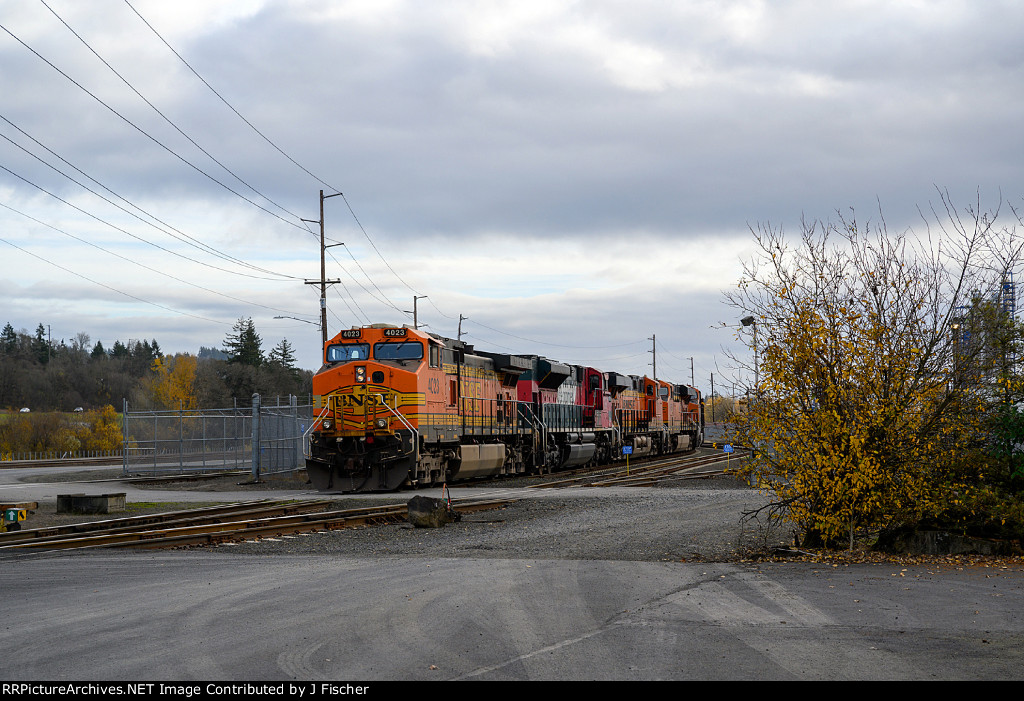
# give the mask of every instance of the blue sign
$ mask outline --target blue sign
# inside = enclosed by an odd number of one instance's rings
[[[624,455],[628,455],[632,454],[633,450],[633,446],[623,446],[622,451]]]
[[[723,449],[725,453],[733,453],[734,449],[732,445],[730,444],[726,444]]]

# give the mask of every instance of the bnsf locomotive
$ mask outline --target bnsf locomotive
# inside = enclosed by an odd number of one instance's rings
[[[312,428],[306,465],[312,484],[321,491],[387,491],[406,485],[422,486],[480,477],[549,471],[575,466],[623,459],[623,448],[632,448],[632,456],[694,450],[703,440],[703,405],[697,389],[646,377],[628,376],[584,366],[567,365],[539,356],[490,353],[476,350],[470,345],[410,328],[376,324],[342,331],[325,345],[323,366],[313,377],[313,390],[320,404],[319,415]]]

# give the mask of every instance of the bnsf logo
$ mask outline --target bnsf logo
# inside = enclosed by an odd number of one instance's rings
[[[342,408],[373,407],[381,403],[381,398],[379,394],[355,395],[348,394],[338,396],[339,404]],[[384,402],[391,402],[391,397],[384,395]]]

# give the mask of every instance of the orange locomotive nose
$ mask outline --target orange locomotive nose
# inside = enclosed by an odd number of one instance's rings
[[[394,392],[385,387],[356,381],[342,388],[334,395],[337,407],[336,414],[339,420],[339,426],[346,435],[367,434],[389,430],[391,423],[391,415],[394,409]]]
[[[329,341],[324,352],[324,365],[313,379],[314,393],[329,397],[331,414],[336,423],[336,431],[313,432],[306,470],[317,488],[322,490],[361,491],[396,489],[415,468],[418,455],[420,414],[425,401],[426,367],[436,374],[442,372],[436,365],[428,366],[427,350],[428,336],[414,329],[372,324],[368,327],[345,329]]]

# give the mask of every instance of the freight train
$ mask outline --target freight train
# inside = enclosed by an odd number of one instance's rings
[[[702,444],[704,427],[703,401],[697,389],[648,377],[605,372],[592,367],[564,364],[542,356],[493,353],[475,349],[472,345],[405,326],[375,324],[343,330],[325,344],[323,365],[312,379],[319,412],[309,434],[306,467],[311,483],[320,491],[346,492],[389,491],[405,486],[427,486],[468,479],[528,473],[547,473],[563,468],[623,460],[625,453],[642,456],[694,450]]]

